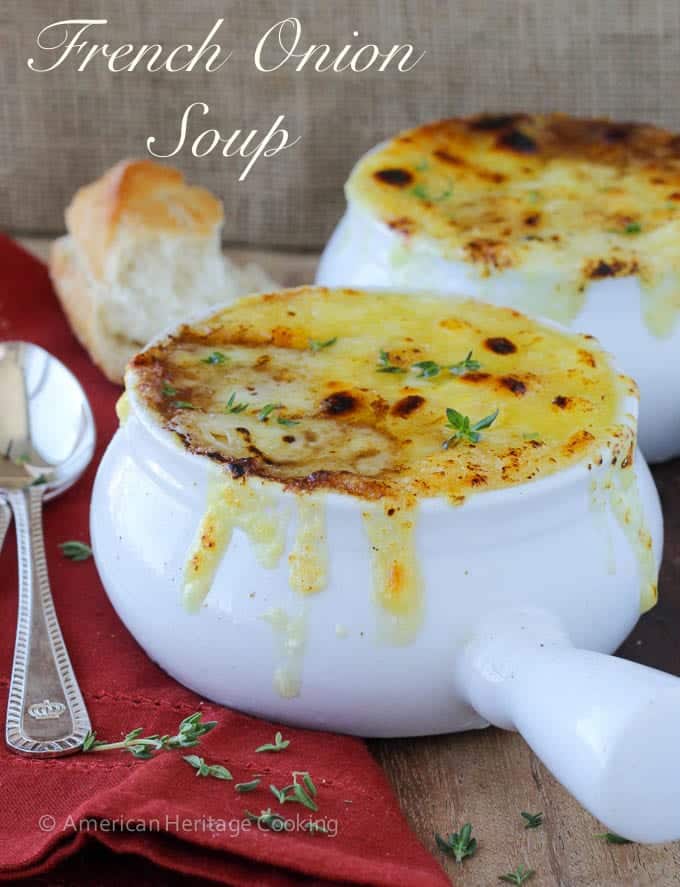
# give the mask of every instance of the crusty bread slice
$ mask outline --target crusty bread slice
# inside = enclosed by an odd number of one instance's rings
[[[222,203],[203,188],[186,185],[180,171],[146,160],[125,160],[113,167],[99,180],[80,189],[66,211],[67,236],[58,239],[52,246],[49,263],[50,275],[71,327],[94,361],[111,381],[121,382],[127,360],[160,331],[211,306],[249,292],[273,289],[277,286],[257,265],[238,269],[221,254],[220,239],[223,214]]]

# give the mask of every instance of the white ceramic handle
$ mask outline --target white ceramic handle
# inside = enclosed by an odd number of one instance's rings
[[[639,843],[680,839],[680,679],[660,671],[600,653],[573,648],[560,628],[542,613],[507,615],[471,639],[457,661],[457,681],[472,707],[491,724],[518,731],[560,782],[610,830]]]

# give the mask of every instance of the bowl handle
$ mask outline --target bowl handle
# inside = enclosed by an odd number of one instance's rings
[[[456,679],[461,693],[481,716],[496,726],[518,731],[560,782],[612,832],[641,843],[680,839],[680,678],[615,657],[573,647],[564,631],[544,612],[511,613],[496,617],[465,644],[456,662]]]

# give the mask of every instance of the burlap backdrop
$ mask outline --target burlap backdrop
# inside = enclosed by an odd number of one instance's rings
[[[356,156],[395,130],[429,119],[490,109],[551,109],[652,121],[680,128],[680,3],[676,0],[403,0],[111,0],[2,0],[0,7],[1,96],[0,101],[0,226],[15,233],[50,233],[63,228],[63,209],[77,185],[89,180],[123,156],[145,154],[146,136],[155,135],[166,151],[176,144],[181,114],[190,101],[207,101],[212,112],[203,124],[230,134],[235,128],[268,127],[279,113],[285,114],[292,133],[303,137],[298,145],[272,159],[259,162],[244,183],[238,184],[237,162],[215,154],[195,160],[186,148],[176,162],[192,180],[205,184],[226,200],[225,240],[232,243],[304,248],[322,245],[343,206],[342,184]],[[109,73],[98,63],[77,74],[73,62],[45,75],[28,70],[27,57],[41,57],[34,40],[39,30],[51,21],[83,17],[109,19],[93,39],[111,43],[199,44],[218,16],[226,18],[219,41],[235,54],[217,73]],[[266,29],[288,15],[297,15],[304,24],[304,44],[328,42],[340,48],[358,30],[362,41],[385,46],[409,41],[428,54],[411,73],[296,73],[291,66],[266,75],[257,71],[252,60],[253,48]]]

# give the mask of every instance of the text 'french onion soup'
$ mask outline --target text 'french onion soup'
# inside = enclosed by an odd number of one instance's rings
[[[236,527],[249,537],[261,562],[272,567],[288,556],[290,585],[302,595],[322,592],[326,581],[325,499],[332,494],[352,501],[361,509],[372,560],[377,605],[394,618],[394,641],[406,641],[417,629],[424,596],[413,540],[419,505],[430,498],[444,499],[450,508],[464,508],[470,498],[531,483],[572,468],[609,467],[605,480],[592,485],[593,505],[610,505],[640,564],[642,607],[649,607],[656,598],[656,568],[641,513],[633,470],[637,405],[635,384],[614,369],[608,356],[592,337],[572,334],[509,309],[474,301],[380,292],[304,287],[240,300],[153,343],[130,363],[126,377],[127,393],[154,424],[172,434],[178,446],[213,463],[207,508],[187,560],[184,595],[188,607],[196,608],[210,591],[211,581]],[[275,504],[284,495],[296,504],[295,544],[286,552],[286,525]]]

